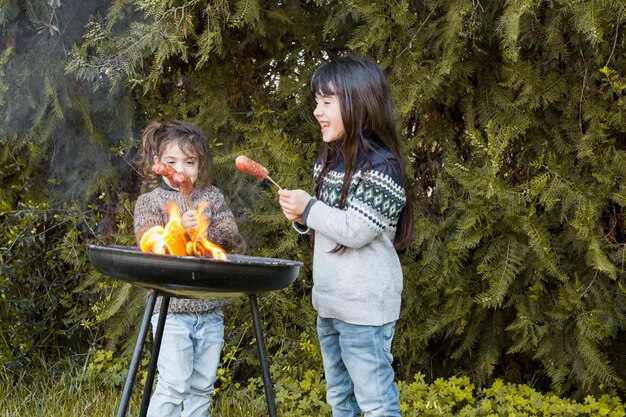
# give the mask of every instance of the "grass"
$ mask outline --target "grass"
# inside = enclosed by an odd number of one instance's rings
[[[0,367],[0,417],[46,416],[51,417],[87,417],[115,416],[121,399],[122,388],[77,378],[78,371],[69,364],[66,369],[56,370],[40,365],[37,371],[24,371],[18,374],[8,372]],[[252,398],[243,390],[225,390],[215,397],[212,409],[212,417],[235,417],[263,415],[267,414],[264,398]],[[134,389],[126,416],[138,416],[143,388],[138,383]]]
[[[121,396],[121,389],[108,387],[98,386],[90,382],[80,383],[65,374],[53,381],[45,376],[38,378],[23,377],[15,383],[7,384],[3,381],[0,387],[0,417],[42,416],[53,417],[85,417],[116,416]],[[211,416],[216,417],[234,417],[268,415],[265,403],[262,399],[254,398],[243,398],[240,390],[233,398],[225,392],[215,398]],[[127,411],[127,416],[138,416],[141,397],[141,390],[136,388],[134,392]]]
[[[52,379],[43,373],[39,375],[19,375],[16,380],[10,383],[3,381],[0,387],[0,417],[16,417],[37,415],[55,417],[115,416],[120,395],[120,391],[112,388],[100,387],[85,383],[78,382],[66,374],[62,374]],[[137,415],[139,407],[137,401],[131,404],[128,415]]]

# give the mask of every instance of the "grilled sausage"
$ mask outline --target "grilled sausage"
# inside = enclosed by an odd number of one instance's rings
[[[193,184],[189,176],[185,173],[176,171],[171,165],[160,162],[156,162],[152,167],[152,171],[158,174],[166,177],[169,181],[170,185],[174,188],[178,189],[182,194],[186,195],[190,195],[193,189]]]
[[[180,192],[184,195],[190,195],[193,189],[193,184],[189,176],[182,172],[176,172],[172,177],[173,181],[178,183],[178,188]]]
[[[250,175],[262,180],[267,178],[269,173],[268,169],[262,165],[243,155],[241,155],[236,158],[235,162],[238,169],[243,172]]]

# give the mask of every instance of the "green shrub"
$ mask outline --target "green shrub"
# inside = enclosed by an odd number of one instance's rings
[[[467,376],[445,379],[439,378],[430,385],[425,382],[423,374],[417,374],[414,381],[410,383],[400,381],[397,385],[400,391],[401,410],[403,417],[451,416],[467,417],[536,416],[587,416],[626,417],[622,400],[615,394],[611,396],[606,394],[599,397],[588,396],[580,403],[567,398],[562,398],[551,392],[543,394],[526,385],[506,383],[498,378],[490,388],[476,389]]]
[[[618,395],[604,395],[598,398],[589,395],[580,403],[567,398],[561,398],[550,392],[543,394],[526,385],[505,383],[498,378],[490,388],[476,389],[467,376],[436,379],[432,384],[425,383],[424,374],[417,374],[412,382],[398,380],[397,384],[400,394],[400,407],[402,417],[519,417],[523,416],[562,417],[626,417],[624,409],[625,405]],[[330,408],[325,402],[325,385],[321,370],[306,370],[297,376],[293,369],[282,369],[272,366],[272,374],[277,407],[280,417],[309,417],[330,416]],[[220,405],[244,407],[254,415],[260,415],[266,413],[263,389],[260,378],[251,378],[247,386],[236,384],[221,392],[216,401],[216,412],[221,412]]]
[[[89,310],[89,293],[74,291],[89,268],[84,246],[80,243],[91,226],[93,214],[90,209],[84,210],[70,203],[58,208],[51,207],[47,202],[30,201],[20,202],[12,206],[9,202],[0,198],[0,222],[2,229],[0,236],[0,260],[2,264],[0,268],[0,332],[4,341],[0,346],[0,361],[10,368],[18,369],[28,364],[33,353],[46,354],[56,358],[73,354],[80,350],[91,338],[88,330],[76,324]]]
[[[401,381],[397,383],[398,389],[400,393],[400,405],[401,411],[404,416],[430,416],[453,415],[463,408],[472,406],[475,401],[473,394],[474,386],[470,382],[469,378],[465,376],[461,377],[453,377],[447,380],[440,378],[436,380],[430,385],[425,382],[424,375],[416,374],[413,382],[409,383]]]
[[[480,398],[473,410],[467,413],[463,412],[458,415],[463,416],[518,416],[522,415],[529,416],[596,416],[619,417],[625,416],[624,405],[620,398],[616,396],[602,395],[599,399],[589,395],[581,402],[576,402],[566,398],[561,398],[550,392],[543,394],[526,385],[507,384],[498,378],[490,388],[479,390],[477,394]]]

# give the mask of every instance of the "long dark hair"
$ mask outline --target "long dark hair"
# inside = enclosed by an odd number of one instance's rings
[[[188,122],[182,121],[168,121],[161,123],[153,121],[147,125],[142,134],[142,147],[139,156],[139,164],[144,173],[144,179],[143,183],[145,187],[150,188],[157,186],[160,182],[160,176],[153,172],[151,168],[154,163],[154,156],[160,157],[165,149],[172,144],[177,144],[186,154],[197,156],[199,163],[199,179],[202,181],[208,181],[211,168],[211,156],[208,149],[207,138],[198,127]]]
[[[374,62],[368,59],[352,56],[324,63],[314,73],[310,82],[311,95],[337,95],[340,105],[342,119],[346,135],[338,141],[322,142],[320,157],[322,165],[322,170],[315,180],[315,193],[319,198],[319,192],[323,178],[328,171],[342,156],[345,166],[345,172],[339,206],[343,207],[354,172],[358,169],[357,162],[359,154],[367,156],[374,146],[381,146],[390,150],[398,161],[405,189],[406,203],[400,213],[393,246],[399,251],[404,250],[413,239],[413,217],[412,200],[408,191],[404,159],[401,152],[399,142],[393,120],[393,102],[386,78],[381,68]],[[341,246],[333,251],[342,250]]]

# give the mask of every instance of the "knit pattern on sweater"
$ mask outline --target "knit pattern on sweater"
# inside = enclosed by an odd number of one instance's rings
[[[352,177],[352,185],[348,191],[346,210],[355,211],[376,229],[390,230],[396,228],[398,224],[398,217],[406,201],[404,193],[404,188],[386,173],[372,170],[365,171],[359,170]],[[339,200],[341,196],[341,188],[343,184],[344,173],[333,170],[327,173],[321,186],[318,199],[332,207],[339,208]],[[315,165],[316,175],[321,171],[321,165]]]
[[[383,158],[376,158],[373,162],[374,166],[366,168],[362,163],[363,168],[355,172],[352,177],[352,182],[348,192],[345,210],[355,212],[372,226],[375,230],[395,231],[400,213],[406,203],[406,199],[402,182],[395,165],[387,163]],[[318,199],[333,208],[339,208],[342,187],[345,174],[343,170],[343,162],[334,169],[327,172],[320,188]],[[319,176],[322,168],[321,164],[317,163],[314,168],[314,177]]]
[[[134,208],[134,229],[137,241],[139,242],[143,234],[152,227],[158,225],[165,226],[169,216],[166,206],[174,200],[182,212],[198,207],[201,202],[209,202],[203,212],[207,218],[209,225],[207,232],[208,239],[229,252],[236,248],[240,238],[234,217],[227,205],[224,196],[217,187],[210,186],[208,187],[194,187],[190,199],[192,207],[187,207],[188,202],[179,191],[167,190],[160,187],[139,196]],[[196,299],[171,297],[168,312],[197,313],[212,311],[231,302],[226,299]],[[161,297],[158,297],[154,312],[158,312],[161,305]]]

